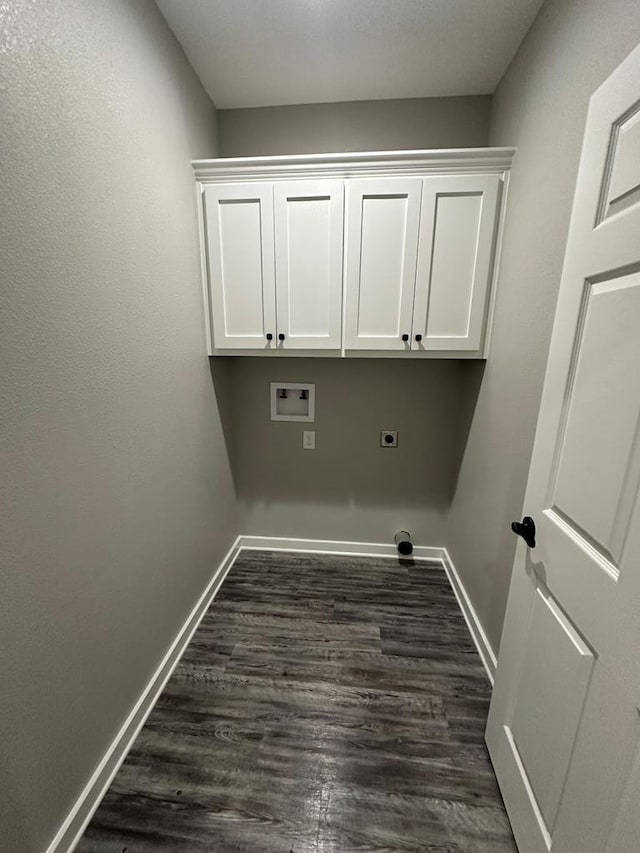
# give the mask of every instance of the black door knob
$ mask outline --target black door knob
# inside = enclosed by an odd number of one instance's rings
[[[409,339],[409,335],[407,334],[402,334],[402,341],[407,342]]]
[[[280,333],[278,334],[278,338],[280,341],[284,341],[285,339],[285,335],[284,333]]]
[[[513,532],[523,538],[529,548],[534,548],[536,544],[535,536],[536,532],[535,522],[532,517],[526,516],[522,520],[522,522],[512,522],[511,527]]]
[[[416,334],[415,336],[415,340],[418,342],[421,342],[423,337],[421,334]]]
[[[266,339],[269,341],[271,341],[273,338],[273,334],[271,333],[267,333],[266,335]]]

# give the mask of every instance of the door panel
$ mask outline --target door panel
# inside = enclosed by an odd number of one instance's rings
[[[345,347],[355,349],[408,350],[411,331],[418,237],[420,202],[422,183],[421,179],[369,179],[351,181],[348,186],[346,267],[346,310]],[[407,342],[402,341],[402,334],[407,334]]]
[[[640,355],[640,275],[636,273],[586,285],[584,319],[580,326],[570,370],[573,375],[565,404],[564,423],[552,472],[553,483],[550,504],[583,539],[610,562],[612,572],[617,573],[640,474],[640,445],[638,431],[640,412],[640,398],[629,397],[629,389],[636,383]]]
[[[281,182],[274,187],[276,251],[277,307],[278,332],[286,334],[280,348],[340,349],[341,341],[343,234],[343,181]]]
[[[538,587],[535,594],[527,638],[525,654],[519,674],[519,683],[510,727],[512,738],[546,827],[552,828],[566,774],[593,663],[593,654],[551,596]]]
[[[491,275],[500,184],[499,176],[450,176],[424,179],[421,214],[418,266],[414,304],[413,347],[417,349],[438,350],[481,350],[483,336],[486,300]],[[419,344],[415,338],[416,333],[423,336]]]
[[[607,160],[608,168],[605,173],[605,179],[603,184],[602,205],[598,215],[600,221],[625,209],[640,201],[640,103],[635,103],[624,116],[613,124]]]
[[[640,801],[640,744],[635,751],[631,771],[624,787],[624,791],[619,799],[620,807],[609,842],[606,849],[606,853],[616,853],[620,851],[630,851],[637,850],[640,837],[640,809],[638,805]]]
[[[274,240],[272,187],[267,184],[208,185],[204,190],[204,203],[214,344],[217,349],[240,348],[269,348],[266,333],[275,334],[275,278],[273,244]]]
[[[428,337],[438,338],[445,337],[465,338],[469,336],[470,312],[474,287],[474,276],[482,200],[479,194],[461,196],[441,195],[437,197],[434,215],[433,238],[429,305],[426,329]]]
[[[487,727],[487,742],[521,853],[552,850],[556,853],[636,853],[638,845],[640,706],[640,448],[640,239],[640,199],[634,199],[640,171],[636,155],[637,133],[634,121],[640,94],[640,48],[634,51],[594,95],[590,104],[549,357],[525,502],[525,512],[533,516],[537,526],[535,549],[518,546],[506,614],[496,680]],[[541,589],[549,609],[543,610]]]

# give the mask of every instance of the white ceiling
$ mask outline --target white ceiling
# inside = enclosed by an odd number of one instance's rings
[[[217,107],[226,108],[341,101],[492,93],[538,11],[543,0],[155,0]]]

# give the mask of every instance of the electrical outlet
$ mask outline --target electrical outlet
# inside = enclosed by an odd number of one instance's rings
[[[394,430],[383,430],[380,434],[380,447],[398,448],[398,431]]]
[[[308,431],[304,430],[303,433],[303,449],[315,450],[315,431]]]

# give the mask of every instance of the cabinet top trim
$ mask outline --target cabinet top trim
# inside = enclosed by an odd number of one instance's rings
[[[509,169],[516,149],[507,147],[418,150],[375,152],[224,158],[191,161],[197,179],[204,183],[235,180],[267,180],[314,176],[323,177],[351,177],[397,175],[404,173],[414,175],[445,173],[451,174],[476,172],[489,173],[500,173]]]

